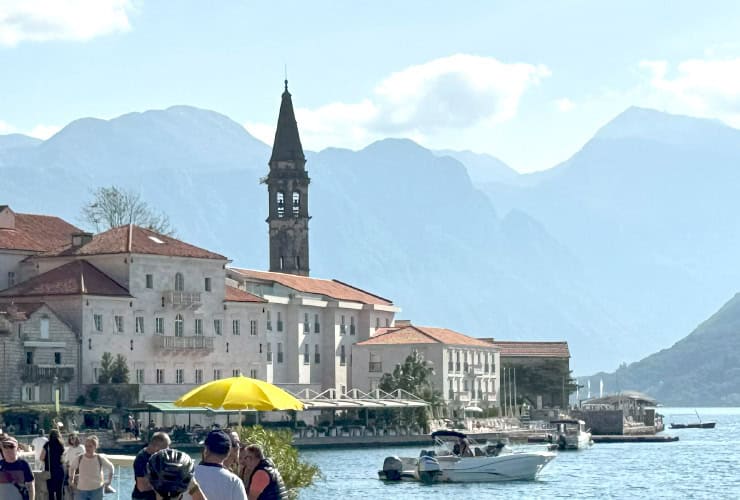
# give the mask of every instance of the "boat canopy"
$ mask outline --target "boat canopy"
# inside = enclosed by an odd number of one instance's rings
[[[585,421],[581,420],[571,419],[561,419],[559,420],[554,420],[550,421],[550,424],[584,424],[585,426]]]
[[[462,439],[467,438],[466,434],[457,431],[449,430],[439,430],[432,433],[431,436],[434,439],[440,437],[440,438],[447,437],[453,437]]]

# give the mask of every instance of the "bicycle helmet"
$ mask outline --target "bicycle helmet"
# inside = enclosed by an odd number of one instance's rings
[[[178,450],[169,448],[158,451],[150,457],[147,467],[149,481],[153,489],[164,499],[174,499],[186,491],[193,477],[194,465],[193,461],[190,456]]]

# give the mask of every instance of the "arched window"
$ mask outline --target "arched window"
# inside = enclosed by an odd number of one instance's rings
[[[282,270],[284,269],[284,258],[281,256],[279,259],[279,269]]]
[[[279,191],[276,195],[277,209],[277,216],[280,218],[284,217],[285,211],[285,199],[284,201],[285,196],[283,192]]]
[[[175,291],[184,291],[184,278],[182,274],[182,273],[177,272],[175,276]]]
[[[300,203],[300,193],[296,191],[295,190],[292,194],[292,212],[294,217],[297,217],[299,215]]]
[[[183,335],[184,322],[183,318],[181,314],[177,314],[175,318],[175,324],[174,322],[175,330],[175,336],[178,337],[182,337]]]

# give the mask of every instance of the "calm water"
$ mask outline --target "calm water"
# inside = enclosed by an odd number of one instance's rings
[[[632,444],[598,444],[585,451],[563,452],[543,470],[538,480],[531,482],[472,484],[439,484],[427,486],[416,483],[385,484],[377,479],[377,471],[387,455],[416,456],[419,447],[400,447],[306,451],[301,453],[306,459],[319,465],[325,477],[312,487],[301,492],[300,499],[354,498],[381,499],[423,499],[450,498],[461,494],[468,498],[489,498],[495,495],[505,498],[651,498],[719,498],[740,499],[740,408],[726,409],[698,409],[703,420],[716,420],[716,429],[666,430],[664,434],[680,436],[679,442]],[[120,479],[120,498],[130,498],[133,472],[123,469]],[[693,409],[660,408],[668,423],[671,415],[692,413]]]

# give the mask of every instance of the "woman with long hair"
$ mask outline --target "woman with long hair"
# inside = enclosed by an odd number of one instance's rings
[[[44,444],[40,457],[44,465],[44,471],[47,471],[49,475],[47,481],[48,496],[49,500],[62,500],[62,492],[64,480],[64,468],[62,462],[62,456],[65,450],[59,431],[55,429],[50,431],[48,442]]]

